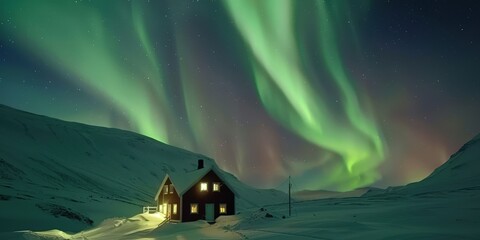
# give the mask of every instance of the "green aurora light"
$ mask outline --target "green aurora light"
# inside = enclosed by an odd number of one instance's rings
[[[296,36],[294,25],[298,15],[295,3],[290,1],[225,1],[225,6],[241,35],[251,50],[249,56],[255,84],[261,102],[270,115],[285,127],[302,138],[324,150],[338,154],[344,163],[333,165],[338,169],[323,177],[322,181],[312,177],[305,183],[308,188],[333,187],[344,191],[371,184],[380,177],[376,169],[383,158],[383,145],[372,117],[366,115],[343,67],[338,48],[335,43],[334,20],[329,17],[332,13],[331,7],[321,1],[314,3],[318,33],[318,46],[310,51],[318,51],[324,63],[320,70],[329,72],[329,77],[319,81],[333,81],[342,98],[342,108],[348,121],[340,121],[323,100],[328,97],[316,92],[311,84],[311,79],[316,77],[306,71],[299,48],[304,43]],[[171,139],[172,133],[183,127],[172,118],[176,113],[173,105],[169,103],[168,86],[164,54],[154,46],[156,38],[160,38],[148,23],[155,21],[154,13],[149,10],[144,2],[133,1],[127,9],[124,4],[112,6],[105,2],[97,2],[94,7],[85,3],[73,5],[69,3],[57,2],[49,4],[33,1],[15,1],[2,11],[14,16],[17,28],[9,30],[20,39],[22,44],[44,60],[53,68],[72,75],[76,82],[105,99],[118,111],[123,113],[130,124],[130,128],[166,143],[175,144],[179,142]],[[201,94],[202,83],[195,80],[194,68],[198,57],[193,54],[187,35],[176,29],[176,54],[184,56],[177,62],[186,117],[190,131],[183,131],[182,146],[215,156],[215,145],[200,143],[206,139],[214,139],[221,135],[208,125],[212,114],[220,119],[219,124],[226,122],[221,107],[210,107],[209,111],[202,109],[216,104]],[[310,163],[302,167],[291,162],[289,168],[300,172],[313,165],[321,166],[324,161],[311,159]],[[244,171],[241,149],[234,151],[237,158],[236,172],[241,176]],[[116,12],[115,21],[121,21],[121,25],[106,21],[104,17],[106,11]],[[245,145],[238,140],[236,146]],[[100,124],[110,126],[108,121]],[[238,135],[242,131],[233,131]],[[162,27],[165,23],[154,26]],[[185,140],[188,136],[194,139]],[[222,129],[230,127],[226,124]]]
[[[331,176],[341,178],[343,183],[342,189],[350,189],[370,184],[379,179],[379,175],[375,170],[383,159],[384,147],[381,140],[379,130],[372,118],[367,116],[361,107],[350,79],[344,69],[336,42],[331,7],[323,1],[319,1],[313,6],[316,11],[319,44],[317,50],[321,54],[324,65],[321,70],[329,72],[330,76],[321,81],[333,81],[337,89],[341,94],[342,109],[348,119],[347,123],[340,124],[334,113],[324,103],[326,97],[313,90],[310,79],[315,77],[308,74],[303,65],[300,52],[297,46],[304,44],[295,37],[294,24],[296,17],[294,2],[288,1],[270,1],[227,1],[227,6],[232,17],[243,37],[251,49],[253,66],[258,93],[267,111],[278,121],[310,142],[341,155],[348,172],[341,171],[341,176]],[[317,187],[322,187],[322,183],[318,183]]]
[[[471,122],[453,117],[468,113],[478,113],[475,98],[478,74],[472,74],[478,55],[471,56],[478,34],[469,28],[470,20],[464,20],[460,34],[445,34],[444,29],[455,30],[458,24],[434,25],[432,21],[424,21],[421,14],[407,15],[411,5],[423,5],[422,1],[390,2],[301,0],[152,1],[144,0],[123,1],[5,0],[0,2],[0,103],[42,114],[67,120],[134,131],[166,143],[210,156],[223,168],[246,182],[259,187],[274,187],[291,175],[298,189],[348,190],[378,184],[401,184],[424,177],[440,164],[435,159],[446,160],[446,149],[455,149],[477,125],[473,115]],[[456,134],[452,141],[435,135],[445,129]],[[452,65],[448,58],[458,57],[462,66]],[[448,79],[466,79],[464,84],[450,83]],[[450,109],[451,101],[462,107]],[[437,7],[445,9],[449,6],[439,2]],[[451,42],[458,48],[445,48]],[[410,59],[421,59],[421,66]],[[387,19],[383,14],[396,13]],[[441,12],[424,12],[436,16]],[[452,97],[454,90],[462,95]]]

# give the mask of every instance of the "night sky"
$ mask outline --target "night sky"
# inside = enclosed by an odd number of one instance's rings
[[[297,189],[348,190],[371,185],[380,187],[403,184],[422,179],[448,159],[461,145],[480,132],[480,1],[474,1],[294,1],[280,0],[258,1],[37,1],[1,0],[0,8],[0,103],[31,112],[70,121],[129,130],[149,136],[163,142],[213,157],[221,168],[234,174],[245,182],[258,187],[275,187],[291,175]]]

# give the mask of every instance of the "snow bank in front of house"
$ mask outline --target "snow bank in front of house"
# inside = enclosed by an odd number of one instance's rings
[[[219,225],[211,225],[204,221],[193,222],[178,224],[165,221],[165,215],[158,213],[153,214],[143,213],[130,218],[122,219],[117,218],[109,219],[105,221],[97,227],[76,233],[70,234],[57,229],[53,230],[36,232],[32,231],[26,231],[22,232],[24,239],[31,240],[35,240],[39,239],[46,240],[62,240],[79,239],[100,240],[111,239],[120,240],[143,239],[153,240],[158,239],[239,239],[239,234],[229,230]]]
[[[165,214],[157,213],[151,214],[145,213],[136,215],[130,218],[122,219],[115,218],[106,220],[97,227],[73,234],[69,234],[57,229],[53,230],[36,232],[30,231],[24,232],[23,237],[27,239],[137,239],[141,236],[157,228],[166,222]]]

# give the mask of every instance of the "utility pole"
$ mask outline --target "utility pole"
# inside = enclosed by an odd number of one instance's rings
[[[289,181],[288,186],[289,186],[288,190],[289,204],[289,217],[291,217],[291,185],[292,187],[290,180],[290,175],[289,177]]]

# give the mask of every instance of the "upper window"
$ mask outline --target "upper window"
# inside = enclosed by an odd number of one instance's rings
[[[219,192],[220,190],[220,183],[216,182],[214,183],[213,184],[213,191],[215,192]]]
[[[227,204],[219,204],[219,210],[220,214],[226,214],[227,212]]]
[[[191,214],[197,214],[198,212],[198,204],[194,203],[196,204],[190,204],[191,206]]]
[[[200,191],[208,191],[208,184],[205,182],[201,182],[200,187]]]
[[[168,185],[165,185],[164,188],[164,194],[168,194]]]
[[[173,184],[170,184],[170,188],[169,189],[170,191],[168,192],[173,193],[174,192],[174,188]]]

